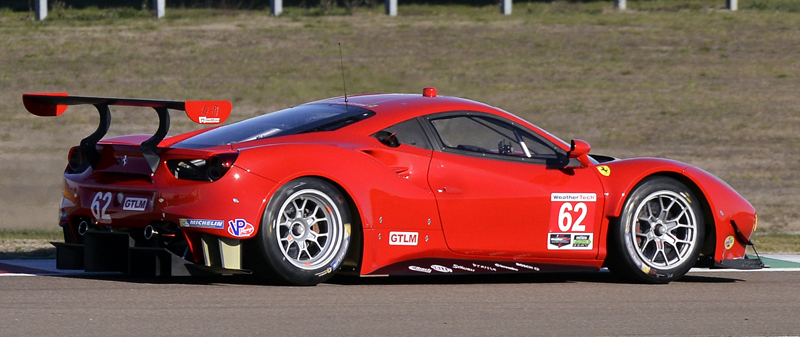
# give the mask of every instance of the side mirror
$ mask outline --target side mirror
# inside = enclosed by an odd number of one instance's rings
[[[578,159],[581,164],[581,167],[585,167],[590,166],[591,162],[588,155],[590,151],[591,147],[588,143],[582,140],[576,139],[571,140],[571,146],[568,156],[570,159],[574,158]]]

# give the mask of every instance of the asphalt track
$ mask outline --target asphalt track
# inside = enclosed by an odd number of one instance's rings
[[[608,272],[539,274],[491,276],[361,278],[343,277],[315,287],[281,287],[261,285],[246,277],[162,278],[131,278],[113,274],[53,273],[51,261],[0,261],[0,311],[0,336],[133,336],[156,335],[179,336],[261,335],[348,336],[412,336],[416,335],[501,336],[563,335],[578,336],[615,335],[800,335],[800,257],[778,257],[782,260],[766,260],[773,268],[751,272],[694,270],[681,280],[667,285],[645,285],[621,283]]]

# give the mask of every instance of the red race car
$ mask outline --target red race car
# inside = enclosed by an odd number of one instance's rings
[[[197,124],[221,124],[232,111],[228,101],[171,101],[71,96],[64,94],[25,94],[23,100],[29,112],[41,116],[58,116],[71,104],[92,104],[101,116],[97,130],[70,150],[64,180],[60,219],[66,242],[57,244],[57,268],[120,272],[143,275],[174,275],[254,273],[268,281],[296,285],[311,285],[326,281],[338,271],[364,275],[509,273],[608,269],[633,282],[666,283],[681,277],[692,267],[762,269],[762,260],[744,255],[758,221],[754,208],[723,181],[704,171],[681,162],[650,158],[620,159],[590,154],[590,145],[578,139],[568,143],[513,115],[492,106],[460,98],[438,96],[434,88],[425,88],[422,94],[369,94],[317,101],[235,123],[168,137],[169,109],[184,111]],[[131,135],[101,140],[111,125],[110,105],[152,107],[160,121],[155,135]]]

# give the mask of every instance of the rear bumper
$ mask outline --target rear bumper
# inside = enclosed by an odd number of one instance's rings
[[[57,251],[56,258],[56,268],[64,270],[81,270],[89,272],[117,272],[139,276],[183,276],[217,274],[249,274],[249,271],[237,269],[230,269],[196,264],[186,260],[164,248],[144,247],[136,247],[135,242],[128,233],[120,232],[87,231],[84,236],[84,244],[52,242]]]

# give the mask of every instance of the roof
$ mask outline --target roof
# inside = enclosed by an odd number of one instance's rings
[[[337,97],[309,103],[310,104],[345,104],[363,108],[376,112],[375,116],[348,127],[349,130],[360,133],[371,134],[389,125],[430,113],[450,111],[478,111],[501,115],[508,117],[507,113],[497,108],[478,102],[462,98],[444,96],[426,97],[420,94],[365,94],[361,95],[348,96],[346,104],[344,97]]]

